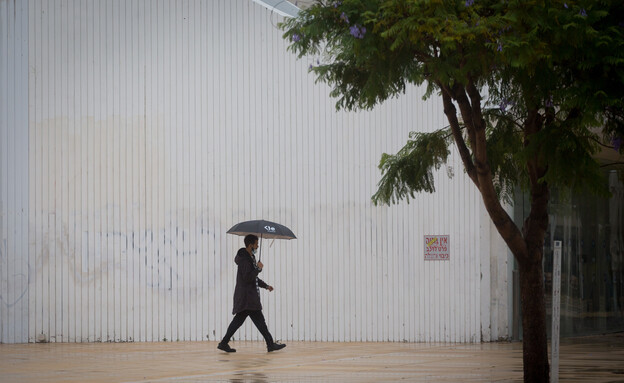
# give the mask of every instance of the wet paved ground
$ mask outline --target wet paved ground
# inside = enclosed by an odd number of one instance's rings
[[[520,343],[446,344],[400,343],[346,343],[290,342],[284,350],[269,354],[261,342],[231,342],[232,346],[238,349],[237,353],[227,354],[217,350],[215,342],[169,342],[165,343],[121,343],[0,345],[0,382],[191,382],[377,382],[400,381],[427,382],[522,382],[522,356]],[[604,336],[563,339],[561,347],[560,382],[624,382],[624,333]]]

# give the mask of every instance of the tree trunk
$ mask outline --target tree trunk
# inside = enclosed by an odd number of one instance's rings
[[[482,114],[480,103],[481,97],[474,83],[470,82],[464,87],[458,83],[452,89],[440,83],[444,104],[444,111],[450,124],[466,171],[479,190],[485,206],[492,221],[518,262],[520,270],[520,285],[522,304],[524,381],[532,383],[549,382],[549,369],[547,339],[542,259],[544,238],[548,223],[548,213],[549,189],[547,183],[542,180],[546,172],[546,168],[540,165],[539,156],[535,155],[526,162],[531,189],[531,208],[529,216],[524,222],[522,233],[502,206],[494,186],[492,170],[488,162],[487,149],[486,124]],[[528,145],[529,139],[543,127],[543,119],[538,109],[531,109],[525,122],[525,145]],[[458,103],[468,134],[472,156],[470,155],[459,125],[453,100]],[[471,96],[468,100],[467,93]]]
[[[540,181],[546,173],[547,168],[540,161],[539,155],[535,155],[527,160],[527,168],[529,177],[531,197],[531,209],[529,215],[525,221],[522,230],[526,248],[526,256],[518,259],[520,275],[520,289],[522,306],[524,382],[549,382],[549,369],[546,326],[544,275],[543,266],[543,249],[545,233],[548,226],[548,203],[550,195],[548,184],[544,181]],[[525,129],[525,147],[534,135],[543,128],[543,118],[537,109],[528,110],[528,116],[524,123]]]
[[[543,278],[542,251],[541,247],[529,246],[530,261],[519,265],[520,277],[520,287],[522,307],[523,341],[523,353],[524,381],[534,383],[549,382],[549,369],[546,324],[545,302],[544,297],[545,292]],[[536,250],[540,254],[535,254]]]

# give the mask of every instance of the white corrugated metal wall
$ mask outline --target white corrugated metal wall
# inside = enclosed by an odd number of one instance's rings
[[[28,317],[28,279],[30,265],[28,255],[29,225],[29,202],[28,198],[29,182],[28,176],[29,160],[28,99],[28,10],[27,3],[2,0],[0,4],[0,342],[26,342],[28,335],[28,323],[23,319]]]
[[[265,315],[275,339],[334,341],[433,341],[474,342],[489,337],[489,293],[479,274],[489,272],[489,223],[485,222],[479,195],[464,174],[457,155],[451,158],[455,177],[449,180],[444,169],[437,174],[438,193],[392,207],[375,207],[369,202],[380,176],[377,165],[382,152],[396,152],[412,130],[430,130],[446,125],[440,100],[421,101],[422,89],[409,89],[406,95],[368,112],[336,112],[327,86],[316,83],[307,70],[317,59],[297,60],[287,49],[276,26],[279,17],[252,1],[146,1],[19,0],[16,7],[28,13],[25,52],[19,59],[6,44],[6,19],[10,30],[12,1],[1,1],[3,53],[8,50],[9,64],[3,60],[2,84],[13,70],[28,78],[27,103],[2,87],[2,317],[2,342],[35,341],[42,334],[51,341],[136,341],[220,339],[229,324],[236,269],[232,259],[243,239],[224,234],[231,225],[243,220],[262,218],[286,224],[297,234],[298,240],[263,242],[264,280],[276,287],[274,292],[261,291]],[[451,261],[423,262],[424,234],[450,234]],[[24,132],[24,116],[14,117],[5,110],[22,108],[28,103],[28,137]],[[260,339],[250,322],[237,333],[236,339]],[[16,214],[17,210],[27,212],[29,226]],[[27,287],[15,277],[28,272]],[[11,242],[14,226],[21,240]],[[27,148],[21,157],[10,151]],[[27,56],[28,70],[18,63]]]

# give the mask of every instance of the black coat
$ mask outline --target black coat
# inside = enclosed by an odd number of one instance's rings
[[[254,257],[247,252],[246,248],[241,248],[235,257],[235,261],[238,266],[236,285],[234,295],[233,315],[242,311],[249,310],[263,310],[260,301],[259,287],[266,288],[269,286],[257,276],[262,271],[258,269]]]

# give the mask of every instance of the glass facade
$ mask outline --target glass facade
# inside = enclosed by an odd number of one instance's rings
[[[561,199],[556,191],[552,191],[549,212],[549,226],[544,245],[544,261],[547,319],[549,324],[551,319],[553,252],[553,241],[562,241],[560,317],[561,336],[575,336],[609,332],[624,331],[624,201],[624,170],[607,171],[607,180],[612,196],[607,198],[590,195],[574,195]],[[519,226],[528,214],[530,207],[528,196],[519,193],[516,199],[514,215]],[[514,313],[514,319],[519,321],[519,313]]]

